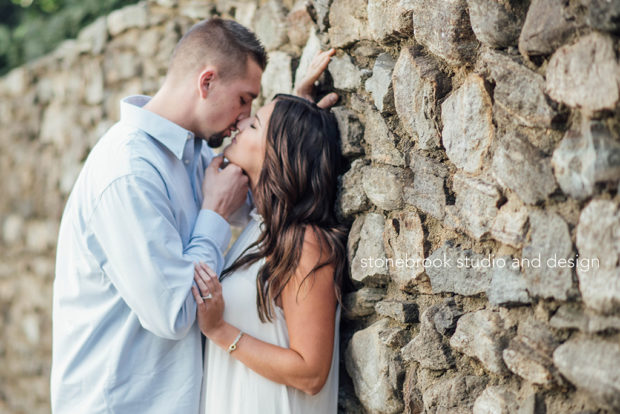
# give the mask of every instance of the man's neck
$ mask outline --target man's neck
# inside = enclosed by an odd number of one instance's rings
[[[187,108],[188,101],[187,97],[183,97],[182,94],[174,93],[168,88],[163,86],[143,108],[152,112],[188,130],[193,132],[192,125],[188,117],[191,112],[190,108]]]

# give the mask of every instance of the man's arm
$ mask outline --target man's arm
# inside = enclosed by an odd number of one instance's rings
[[[190,290],[193,275],[194,263],[201,261],[212,264],[219,272],[223,266],[223,251],[230,241],[230,229],[228,223],[219,215],[212,211],[202,209],[198,215],[188,244],[184,247],[164,184],[155,172],[142,172],[118,178],[106,188],[97,204],[89,221],[89,247],[100,251],[99,257],[106,257],[100,266],[129,307],[136,313],[143,327],[159,336],[170,339],[180,339],[186,335],[195,319],[196,309]]]

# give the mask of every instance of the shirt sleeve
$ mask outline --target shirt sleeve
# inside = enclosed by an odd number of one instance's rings
[[[142,326],[158,336],[170,339],[181,339],[188,333],[195,320],[196,305],[191,292],[195,262],[203,261],[218,273],[222,270],[224,261],[222,253],[229,243],[231,235],[228,223],[214,211],[201,210],[198,215],[189,241],[185,247],[176,225],[174,213],[165,187],[159,176],[133,174],[118,178],[110,184],[102,194],[89,220],[89,242],[91,249],[100,251],[99,257],[105,258],[100,265],[123,299],[139,319]]]

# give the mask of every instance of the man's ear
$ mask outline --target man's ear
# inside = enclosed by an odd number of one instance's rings
[[[216,78],[216,70],[212,67],[207,67],[200,72],[198,79],[199,85],[198,83],[200,98],[205,99],[213,87],[213,82]]]

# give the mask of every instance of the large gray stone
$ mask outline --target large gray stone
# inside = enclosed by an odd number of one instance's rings
[[[568,8],[564,6],[565,2],[562,0],[532,0],[519,39],[519,50],[525,55],[545,55],[550,54],[565,42],[569,37],[578,27]]]
[[[410,152],[410,157],[409,166],[414,175],[412,185],[403,187],[403,198],[406,203],[416,207],[425,213],[430,215],[439,220],[443,218],[445,213],[446,199],[444,188],[445,183],[445,179],[448,174],[448,169],[442,164],[415,152]]]
[[[360,239],[353,259],[351,265],[351,272],[353,280],[360,282],[380,282],[385,280],[388,275],[388,270],[382,235],[384,230],[384,217],[376,213],[368,213],[364,219],[360,234]]]
[[[78,35],[78,41],[87,47],[88,52],[94,55],[100,54],[103,50],[107,41],[108,35],[106,19],[106,15],[98,18],[92,23],[81,30]]]
[[[473,178],[458,172],[453,177],[453,189],[456,196],[456,201],[454,205],[446,208],[447,213],[450,213],[450,221],[448,225],[454,224],[454,227],[461,229],[476,239],[480,239],[488,233],[498,212],[497,205],[501,198],[501,194],[495,185],[480,178]]]
[[[284,52],[278,51],[273,51],[268,54],[269,60],[262,77],[261,82],[262,93],[265,98],[265,102],[270,102],[277,93],[285,93],[290,94],[292,90],[292,60],[291,56]]]
[[[522,271],[527,281],[529,293],[534,296],[567,300],[572,284],[572,269],[568,265],[568,260],[573,258],[572,244],[567,223],[558,215],[549,211],[533,210],[530,214],[530,225],[531,229],[529,242],[525,245],[522,251]]]
[[[583,37],[575,44],[564,46],[556,51],[549,61],[546,76],[546,91],[552,99],[570,106],[582,108],[588,111],[614,108],[619,99],[619,85],[620,79],[618,66],[612,38],[599,33],[594,32]]]
[[[118,10],[112,11],[107,17],[107,29],[111,36],[115,36],[131,28],[145,28],[148,23],[148,6],[144,1],[135,5],[130,5]]]
[[[343,106],[339,106],[331,109],[335,116],[337,121],[341,137],[342,147],[342,152],[345,157],[352,157],[360,155],[364,152],[361,144],[363,136],[363,127],[354,112]]]
[[[402,194],[404,183],[410,180],[407,173],[404,169],[390,166],[367,166],[363,168],[363,188],[370,201],[378,207],[384,210],[394,210],[402,207]]]
[[[442,337],[435,329],[433,318],[442,305],[433,305],[424,311],[420,319],[421,323],[419,334],[410,341],[402,350],[402,355],[405,361],[417,361],[421,367],[436,370],[443,370],[448,369],[454,366],[455,362],[449,348],[443,341]]]
[[[485,368],[489,371],[495,374],[503,374],[507,371],[502,358],[502,350],[506,347],[508,340],[508,335],[504,328],[504,323],[498,312],[487,310],[482,310],[471,313],[468,313],[462,316],[458,321],[456,330],[450,340],[450,346],[471,357],[474,357],[481,361]]]
[[[425,262],[425,268],[431,282],[432,290],[434,294],[446,292],[455,293],[466,296],[476,295],[485,292],[489,287],[491,280],[491,263],[487,264],[483,259],[489,258],[468,250],[463,250],[446,243],[431,254]]]
[[[370,326],[355,333],[348,346],[345,355],[345,364],[354,386],[357,395],[366,410],[373,413],[389,414],[402,412],[403,404],[398,396],[398,392],[392,379],[397,374],[390,369],[396,356],[395,352],[383,344],[379,336],[380,332],[388,328],[388,319],[382,319]]]
[[[393,106],[392,77],[392,73],[395,65],[394,59],[388,53],[383,53],[377,57],[373,67],[373,74],[365,83],[365,89],[372,95],[374,103],[378,110],[382,112],[389,109]]]
[[[335,88],[343,90],[355,90],[361,85],[362,73],[353,63],[349,55],[339,56],[332,57],[331,61],[328,66],[328,69],[333,79],[334,85]]]
[[[519,201],[515,196],[506,202],[500,209],[492,224],[491,235],[494,239],[506,244],[517,248],[521,247],[525,239],[527,229],[528,217],[528,210],[523,203]]]
[[[518,404],[516,395],[512,392],[501,386],[490,386],[484,390],[480,396],[476,400],[473,407],[473,414],[512,414],[517,412],[519,406]]]
[[[433,53],[452,65],[460,65],[474,57],[478,44],[470,25],[466,0],[447,0],[440,2],[430,2],[423,0],[410,0],[414,7],[413,19],[414,31],[416,41],[427,47]]]
[[[581,309],[577,306],[567,304],[561,306],[555,313],[549,322],[551,327],[562,329],[576,329],[586,333],[594,333],[606,331],[620,331],[620,316],[607,316],[601,315]]]
[[[367,0],[338,0],[331,3],[329,14],[330,27],[328,31],[330,41],[332,47],[341,48],[346,47],[356,42],[369,39],[367,9]]]
[[[432,316],[432,320],[436,331],[445,336],[449,336],[453,334],[458,319],[463,313],[462,309],[455,302],[454,298],[449,298],[437,305],[433,305],[434,310]]]
[[[493,175],[500,185],[515,192],[523,202],[530,204],[534,204],[544,199],[555,190],[556,184],[551,167],[549,158],[544,157],[538,149],[513,132],[509,132],[500,139],[494,154],[491,167]]]
[[[614,138],[611,133],[602,122],[583,120],[580,130],[568,130],[559,146],[555,150],[551,161],[557,181],[564,192],[574,198],[581,200],[593,195],[596,183],[603,182],[614,182],[620,180],[620,141]]]
[[[267,51],[272,51],[277,49],[289,40],[287,36],[286,16],[285,12],[280,2],[274,0],[270,0],[257,9],[253,22],[254,31],[264,46]]]
[[[531,302],[527,289],[528,286],[526,280],[517,267],[513,267],[513,258],[504,256],[497,259],[497,263],[493,268],[491,272],[491,282],[486,292],[490,304],[498,306],[517,305],[527,304]],[[503,262],[498,261],[503,258]]]
[[[430,414],[445,414],[450,413],[461,414],[470,413],[476,399],[483,391],[487,383],[488,379],[481,377],[470,375],[457,374],[456,376],[446,379],[442,378],[439,382],[436,382],[423,392],[424,412]]]
[[[373,40],[380,42],[391,37],[401,34],[409,34],[413,32],[412,19],[412,14],[413,8],[410,0],[369,0],[367,9],[369,28]]]
[[[499,0],[468,0],[469,15],[473,31],[480,42],[493,48],[502,48],[516,45],[525,17],[527,10],[528,2],[519,0],[497,1]]]
[[[286,18],[287,34],[290,43],[298,47],[304,47],[308,40],[311,32],[314,32],[314,26],[311,15],[308,10],[308,3],[304,0],[298,0],[288,14]]]
[[[341,188],[339,193],[338,206],[340,212],[346,219],[357,213],[367,210],[369,203],[363,188],[363,182],[362,169],[364,165],[363,160],[359,159],[353,162],[349,171],[343,175]]]
[[[327,29],[328,25],[330,6],[333,0],[311,0],[314,9],[316,13],[317,23],[319,27],[320,31],[324,31]]]
[[[392,165],[401,167],[405,166],[405,161],[403,156],[397,149],[395,145],[396,138],[388,128],[383,117],[369,105],[365,112],[364,141],[370,146],[370,159],[379,163]]]
[[[587,8],[587,15],[586,20],[588,25],[595,29],[617,33],[620,31],[620,0],[582,0],[581,4]]]
[[[600,312],[607,313],[617,312],[620,308],[620,265],[619,261],[620,253],[620,210],[616,202],[606,200],[593,200],[582,210],[576,232],[576,245],[579,253],[577,269],[577,274],[579,281],[579,287],[584,303],[590,308]]]
[[[375,308],[377,314],[391,318],[399,322],[408,324],[418,322],[418,311],[417,304],[411,301],[389,300],[384,300],[376,303]]]
[[[557,348],[553,354],[553,361],[563,375],[579,389],[588,393],[602,406],[611,410],[620,410],[620,364],[620,343],[596,339],[575,338],[568,341]]]
[[[402,49],[393,72],[393,81],[394,99],[397,113],[407,133],[411,136],[416,138],[420,149],[431,149],[437,147],[440,141],[439,111],[438,102],[449,90],[450,86],[449,79],[440,71],[436,62],[431,58],[422,54],[421,49],[417,47]]]
[[[390,260],[388,267],[392,280],[401,288],[405,287],[413,282],[424,270],[423,262],[424,258],[424,233],[420,219],[417,213],[405,210],[405,211],[394,212],[389,215],[385,223],[384,240],[385,249],[387,256]]]
[[[555,348],[559,345],[553,337],[547,326],[539,322],[532,320],[527,320],[519,325],[518,335],[510,341],[509,346],[503,352],[503,359],[508,369],[521,377],[534,384],[541,385],[548,385],[561,380],[553,364],[552,355]]]
[[[499,52],[491,50],[483,50],[480,61],[496,85],[493,93],[494,105],[500,108],[512,122],[523,126],[545,128],[550,127],[557,115],[557,111],[548,104],[545,92],[545,80],[541,75],[516,62],[508,56]]]
[[[462,86],[451,94],[442,104],[442,118],[443,122],[442,141],[449,159],[459,168],[471,173],[478,171],[482,166],[489,147],[493,141],[494,133],[491,99],[485,88],[484,79],[475,74],[470,74]]]

